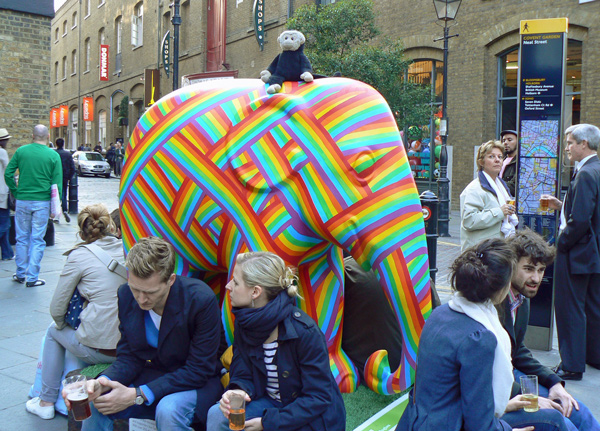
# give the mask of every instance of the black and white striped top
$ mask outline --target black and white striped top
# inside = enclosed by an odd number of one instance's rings
[[[278,346],[278,341],[273,341],[275,342],[263,344],[264,358],[267,374],[267,380],[266,389],[269,396],[275,400],[281,402],[279,387],[278,372],[277,365],[275,358]]]

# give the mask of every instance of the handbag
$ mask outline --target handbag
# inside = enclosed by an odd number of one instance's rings
[[[12,192],[9,191],[8,198],[8,208],[13,211],[16,211],[16,199],[12,193]]]
[[[76,287],[70,300],[65,317],[65,323],[76,330],[81,323],[80,316],[81,313],[87,304],[87,300],[81,295]],[[117,274],[126,280],[127,278],[127,273],[125,267],[115,260],[105,251],[97,245],[92,243],[82,245],[95,255],[110,271]]]

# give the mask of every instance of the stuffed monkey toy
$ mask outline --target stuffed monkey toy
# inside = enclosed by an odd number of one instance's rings
[[[262,81],[269,84],[266,93],[273,94],[279,91],[284,81],[300,81],[313,82],[312,68],[308,58],[303,54],[305,38],[301,32],[292,30],[282,32],[277,39],[281,47],[282,51],[273,61],[267,70],[263,70],[260,75]]]

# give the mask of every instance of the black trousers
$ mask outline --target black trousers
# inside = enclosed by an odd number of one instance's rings
[[[600,274],[571,274],[568,254],[557,252],[556,262],[555,307],[560,356],[563,369],[573,372],[585,372],[586,363],[600,364]]]

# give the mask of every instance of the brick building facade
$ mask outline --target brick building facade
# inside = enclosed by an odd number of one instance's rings
[[[452,150],[452,164],[449,168],[452,205],[457,208],[459,194],[472,177],[474,147],[492,138],[497,138],[500,130],[515,127],[516,103],[516,84],[520,19],[569,17],[569,41],[567,85],[569,98],[565,122],[587,122],[600,124],[600,108],[595,102],[600,95],[600,79],[595,71],[600,65],[600,25],[595,17],[600,16],[600,0],[581,3],[573,0],[463,0],[453,32],[461,35],[450,40],[448,83],[449,146]],[[69,0],[57,12],[52,24],[52,60],[51,93],[52,107],[67,105],[70,113],[69,126],[53,130],[53,136],[64,135],[70,148],[83,141],[92,146],[100,140],[105,145],[121,137],[127,140],[127,134],[144,110],[144,69],[160,69],[160,96],[172,90],[172,77],[166,77],[159,48],[164,32],[172,29],[170,4],[164,0],[148,1],[124,0],[118,3],[110,0]],[[181,11],[179,76],[201,72],[224,70],[236,71],[239,78],[257,77],[280,51],[275,39],[285,28],[288,17],[301,5],[314,0],[264,0],[265,38],[264,51],[259,49],[254,30],[252,0],[181,0]],[[408,56],[415,60],[408,77],[419,82],[433,84],[440,103],[442,76],[443,42],[432,41],[443,34],[431,1],[397,0],[379,0],[374,2],[377,24],[383,36],[402,40]],[[102,36],[109,49],[109,81],[99,81],[99,47]],[[81,99],[85,96],[94,98],[94,121],[75,128],[72,120],[81,125]],[[116,110],[123,96],[129,96],[129,128],[118,124]],[[136,46],[133,42],[136,22],[144,42]],[[435,181],[423,179],[420,187],[435,187]],[[119,45],[122,58],[116,59]],[[436,129],[433,120],[428,129]],[[78,65],[72,70],[73,59]]]
[[[0,0],[0,127],[8,130],[12,137],[7,149],[11,154],[17,146],[30,143],[33,127],[39,123],[47,124],[50,99],[49,85],[50,81],[50,34],[51,20],[54,13],[52,0],[34,0],[24,3],[5,0]]]

